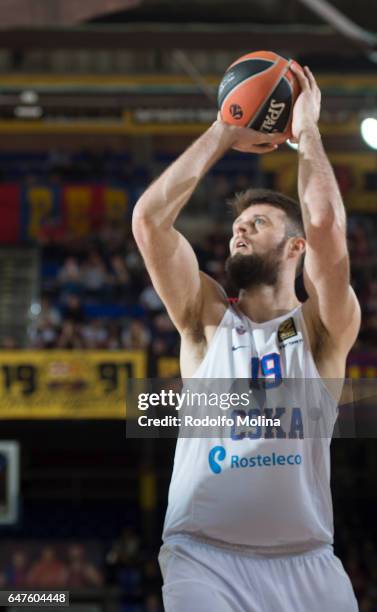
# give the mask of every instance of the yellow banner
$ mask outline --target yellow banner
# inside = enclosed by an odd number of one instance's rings
[[[159,378],[180,378],[180,368],[179,359],[176,357],[159,357],[157,364],[157,374]]]
[[[0,351],[0,419],[124,419],[126,415],[126,380],[132,378],[146,378],[146,357],[143,351],[76,351]]]

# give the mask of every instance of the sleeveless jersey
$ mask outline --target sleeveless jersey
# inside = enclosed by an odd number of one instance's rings
[[[221,379],[221,389],[237,380],[251,386],[249,393],[254,394],[250,417],[264,416],[280,417],[281,427],[248,426],[241,424],[215,436],[178,437],[163,534],[164,542],[176,534],[186,534],[221,545],[256,554],[269,555],[296,553],[333,543],[333,516],[330,486],[330,444],[332,431],[337,417],[337,404],[328,392],[317,370],[310,348],[301,305],[284,315],[260,324],[253,322],[234,305],[227,308],[204,359],[189,384],[209,384],[208,379]],[[248,416],[249,412],[240,406],[232,413],[238,416]],[[320,431],[324,419],[326,427]]]

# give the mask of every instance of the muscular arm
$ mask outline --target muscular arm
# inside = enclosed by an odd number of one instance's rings
[[[340,347],[346,354],[356,339],[360,324],[360,309],[354,292],[350,285],[350,267],[346,236],[346,215],[341,195],[331,166],[324,150],[316,121],[317,117],[313,108],[316,104],[319,115],[320,93],[312,74],[308,70],[305,75],[296,73],[303,90],[301,104],[297,109],[295,135],[299,142],[299,155],[298,188],[307,241],[304,271],[304,283],[309,296],[308,306],[313,320],[317,318],[325,329],[334,346]]]
[[[186,238],[173,227],[179,213],[189,199],[201,179],[213,164],[232,146],[251,152],[265,152],[274,150],[275,137],[244,128],[234,128],[217,120],[208,130],[185,151],[145,192],[136,204],[133,215],[133,232],[154,286],[165,305],[173,322],[181,333],[196,325],[203,310],[204,295],[207,301],[224,301],[224,297],[214,283],[205,275],[200,273],[197,260],[193,250]]]

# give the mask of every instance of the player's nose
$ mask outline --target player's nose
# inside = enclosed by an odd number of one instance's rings
[[[241,237],[246,233],[247,229],[246,223],[242,222],[243,221],[238,221],[234,226],[234,236],[237,237]]]

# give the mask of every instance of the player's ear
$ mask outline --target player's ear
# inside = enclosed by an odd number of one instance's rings
[[[304,237],[300,236],[296,238],[296,246],[297,248],[300,252],[300,254],[304,254],[306,249],[306,241]]]
[[[293,257],[299,255],[303,255],[305,251],[306,243],[305,239],[302,237],[294,237],[290,239],[289,252],[289,256]]]

